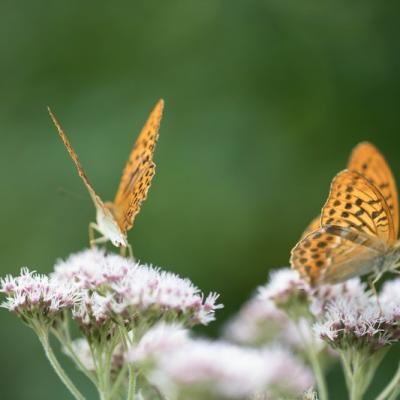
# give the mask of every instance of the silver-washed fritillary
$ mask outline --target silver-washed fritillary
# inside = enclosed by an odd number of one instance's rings
[[[312,285],[341,282],[355,276],[373,273],[377,280],[386,270],[393,270],[399,266],[400,254],[400,244],[397,240],[399,225],[399,208],[396,184],[390,168],[381,153],[371,143],[363,142],[353,150],[346,170],[341,171],[333,180],[328,198],[319,217],[313,220],[291,253],[291,265]]]
[[[79,174],[90,194],[96,209],[96,223],[90,223],[91,244],[105,242],[109,240],[117,247],[129,248],[127,233],[133,226],[135,216],[139,213],[141,204],[146,198],[153,177],[155,173],[155,165],[153,161],[153,154],[158,137],[158,133],[164,105],[162,98],[157,103],[140,133],[134,145],[122,175],[114,201],[110,202],[105,202],[97,195],[65,133],[57,119],[49,108],[49,113],[68,152],[76,166]],[[93,229],[102,234],[100,238],[94,240]]]

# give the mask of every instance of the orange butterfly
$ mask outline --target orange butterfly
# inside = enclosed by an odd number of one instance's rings
[[[135,216],[140,210],[141,203],[146,199],[148,190],[155,172],[155,165],[153,161],[153,154],[158,137],[158,133],[164,105],[162,98],[157,103],[140,133],[135,143],[123,172],[115,198],[113,202],[105,202],[99,197],[88,179],[78,158],[60,124],[49,108],[50,115],[70,155],[78,170],[79,174],[88,190],[96,209],[96,217],[97,223],[90,223],[89,228],[91,245],[107,242],[109,240],[117,247],[130,248],[127,238],[127,231],[132,228]],[[103,236],[94,240],[94,231],[100,232]]]
[[[396,184],[390,168],[381,153],[370,143],[362,142],[353,150],[346,170],[341,171],[333,180],[328,198],[319,217],[312,222],[291,252],[291,265],[312,285],[341,282],[358,275],[373,273],[377,281],[385,271],[396,269],[399,265],[400,257],[400,244],[397,240],[399,227],[399,208]]]

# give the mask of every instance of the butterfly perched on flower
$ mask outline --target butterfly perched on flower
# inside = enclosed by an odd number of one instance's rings
[[[356,146],[351,155],[347,168],[336,175],[332,182],[328,198],[322,209],[321,216],[313,220],[291,252],[291,265],[312,285],[342,282],[352,277],[372,273],[377,280],[385,271],[393,270],[399,266],[400,254],[400,244],[397,240],[399,227],[399,208],[396,184],[390,168],[382,155],[374,145],[364,142]]]
[[[157,103],[150,114],[135,143],[123,172],[114,201],[110,202],[104,202],[95,191],[65,133],[57,119],[49,108],[49,112],[61,138],[78,170],[78,172],[90,195],[96,208],[96,223],[89,224],[89,230],[92,244],[105,242],[109,240],[117,247],[130,248],[127,238],[127,232],[132,228],[135,217],[140,210],[141,203],[145,200],[153,177],[155,173],[155,165],[153,161],[153,154],[158,137],[158,133],[164,105],[162,98]],[[98,232],[103,236],[94,240],[94,230]]]

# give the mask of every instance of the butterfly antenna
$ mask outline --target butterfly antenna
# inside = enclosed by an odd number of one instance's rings
[[[86,200],[86,196],[70,191],[69,191],[62,187],[58,187],[57,191],[59,195],[65,196],[70,198],[74,198],[81,201]]]

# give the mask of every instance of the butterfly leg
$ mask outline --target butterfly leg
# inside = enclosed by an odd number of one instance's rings
[[[393,268],[391,269],[391,273],[392,272],[396,274],[400,274],[400,256],[395,262]]]
[[[126,247],[121,247],[121,248],[120,252],[121,256],[125,257],[126,255],[126,251],[128,248],[128,257],[132,259],[134,261],[135,259],[133,253],[132,246],[128,243]]]
[[[127,245],[128,249],[129,257],[133,260],[135,260],[132,247],[128,242],[128,247]]]
[[[97,228],[96,224],[92,223],[89,223],[88,228],[89,238],[89,242],[91,246],[92,247],[93,247],[92,244],[94,242],[95,238],[95,225]]]
[[[375,278],[371,277],[368,278],[368,283],[372,293],[373,293],[375,297],[379,297],[378,296],[375,284],[376,284],[377,280],[375,276]]]
[[[98,244],[102,243],[106,243],[108,240],[107,238],[103,236],[104,237],[95,238],[95,232],[98,231],[98,228],[96,224],[92,222],[90,223],[89,224],[89,241],[91,248],[93,248]]]
[[[378,272],[373,276],[368,278],[368,283],[375,298],[377,302],[379,308],[382,313],[382,310],[378,294],[376,287],[376,283],[378,282],[382,275],[382,272]]]

